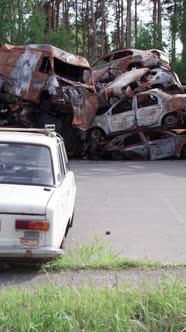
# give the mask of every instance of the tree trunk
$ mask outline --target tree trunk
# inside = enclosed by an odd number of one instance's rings
[[[124,5],[123,0],[121,0],[121,37],[120,48],[123,48],[124,46]]]
[[[134,34],[135,38],[135,49],[137,46],[137,41],[138,43],[137,38],[137,34],[138,30],[137,32],[138,26],[137,22],[138,24],[138,15],[137,8],[138,10],[137,5],[137,0],[135,0],[135,19],[134,17],[135,23],[134,21],[135,30]]]
[[[132,2],[131,0],[127,0],[127,18],[126,33],[126,47],[129,48],[131,47],[131,2]]]
[[[96,57],[97,55],[97,43],[96,28],[96,24],[94,10],[94,0],[90,0],[91,2],[91,9],[92,23],[93,39],[93,53]]]
[[[162,48],[162,9],[161,0],[157,0],[158,2],[158,12],[157,14],[158,18],[157,16],[158,28],[158,33],[157,37],[158,43],[160,48]]]
[[[78,54],[78,5],[77,0],[75,2],[75,44],[76,54]]]
[[[182,61],[185,65],[186,63],[186,32],[185,34],[186,28],[186,0],[183,0],[183,15],[182,19],[181,34],[181,40],[183,45],[182,54]]]
[[[82,48],[83,56],[85,56],[85,47],[86,33],[86,29],[85,14],[84,0],[82,0],[81,5],[81,21],[82,37]]]
[[[121,44],[120,35],[121,31],[120,30],[120,2],[121,1],[117,0],[116,5],[116,34],[115,38],[116,48],[119,49]]]

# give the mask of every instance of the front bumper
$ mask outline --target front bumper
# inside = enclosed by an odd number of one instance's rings
[[[29,248],[22,248],[3,246],[5,247],[0,246],[0,260],[1,258],[5,259],[14,258],[19,258],[46,259],[50,259],[54,258],[63,254],[65,252],[61,249],[57,249],[52,247]]]

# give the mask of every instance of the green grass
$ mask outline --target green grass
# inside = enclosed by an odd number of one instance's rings
[[[158,262],[154,262],[149,260],[139,261],[132,260],[127,258],[121,257],[119,253],[112,247],[110,242],[102,243],[96,240],[90,246],[86,245],[76,245],[70,249],[65,254],[65,255],[51,261],[43,267],[44,270],[51,271],[79,270],[84,269],[91,269],[93,270],[98,269],[113,270],[117,269],[140,268],[152,268],[163,267],[186,266],[183,264],[165,264]]]
[[[6,291],[1,291],[0,302],[0,332],[29,332],[33,331],[38,332],[113,332],[177,332],[186,331],[186,287],[175,279],[173,280],[162,281],[159,285],[142,289],[131,289],[126,287],[104,288],[96,288],[91,285],[86,285],[80,288],[64,287],[66,288],[59,288],[52,286],[41,288],[37,291],[17,291],[13,289]]]

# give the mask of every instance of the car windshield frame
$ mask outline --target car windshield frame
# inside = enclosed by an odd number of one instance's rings
[[[0,184],[24,185],[35,186],[51,187],[55,187],[55,183],[54,168],[51,150],[49,146],[44,144],[39,144],[27,142],[0,141]],[[2,145],[7,146],[9,143],[9,147],[13,148],[14,145],[18,149],[25,146],[25,150],[29,145],[29,149],[31,153],[30,147],[33,147],[33,154],[35,157],[36,151],[36,147],[40,148],[44,148],[48,150],[47,155],[45,151],[45,157],[47,157],[49,164],[42,167],[42,163],[38,166],[39,159],[34,159],[35,163],[32,163],[31,160],[27,160],[28,156],[23,155],[23,158],[17,162],[12,159],[12,162],[8,161],[10,154],[3,159],[1,153],[5,153],[1,150]],[[45,178],[50,179],[48,183],[43,180],[45,174]],[[17,155],[15,153],[12,157]],[[26,163],[22,162],[26,160]],[[33,175],[35,171],[35,176]],[[7,158],[7,160],[4,159]],[[32,179],[35,178],[35,180]]]

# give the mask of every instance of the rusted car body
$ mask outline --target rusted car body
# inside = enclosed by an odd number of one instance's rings
[[[130,70],[133,68],[139,68],[144,67],[153,68],[158,67],[162,65],[169,69],[170,69],[168,56],[163,52],[159,50],[153,49],[149,50],[127,49],[121,49],[123,50],[116,51],[106,55],[101,58],[92,65],[93,73],[93,77],[95,81],[99,84],[104,83],[108,83],[116,78],[115,77],[126,71]]]
[[[80,56],[71,54],[50,45],[31,44],[31,45],[16,46],[5,44],[0,49],[0,91],[15,96],[20,101],[27,101],[30,103],[38,104],[47,111],[51,111],[55,113],[71,111],[79,114],[82,110],[83,113],[88,111],[83,109],[82,104],[83,94],[86,93],[86,101],[95,91],[92,79],[91,68],[87,60]],[[84,79],[84,73],[89,72],[89,83],[88,85]],[[92,107],[90,105],[89,109],[90,115]]]
[[[151,88],[147,75],[150,69],[146,68],[139,68],[128,72],[126,72],[117,77],[115,80],[110,83],[104,88],[102,89],[100,93],[99,93],[102,98],[111,105],[112,105],[117,101],[122,98],[136,93]]]
[[[155,160],[169,158],[179,158],[181,157],[186,158],[186,135],[178,135],[169,131],[155,130],[139,130],[132,133],[120,135],[112,139],[109,143],[105,145],[104,151],[107,156],[110,155],[111,158],[115,159],[132,159]]]
[[[98,112],[92,124],[89,129],[90,129],[92,133],[100,131],[103,135],[107,136],[135,129],[136,128],[148,127],[150,128],[157,127],[176,128],[186,116],[186,95],[182,94],[170,95],[158,89],[152,89],[147,91],[138,93],[135,95],[121,100],[116,103],[107,111],[102,114]]]

